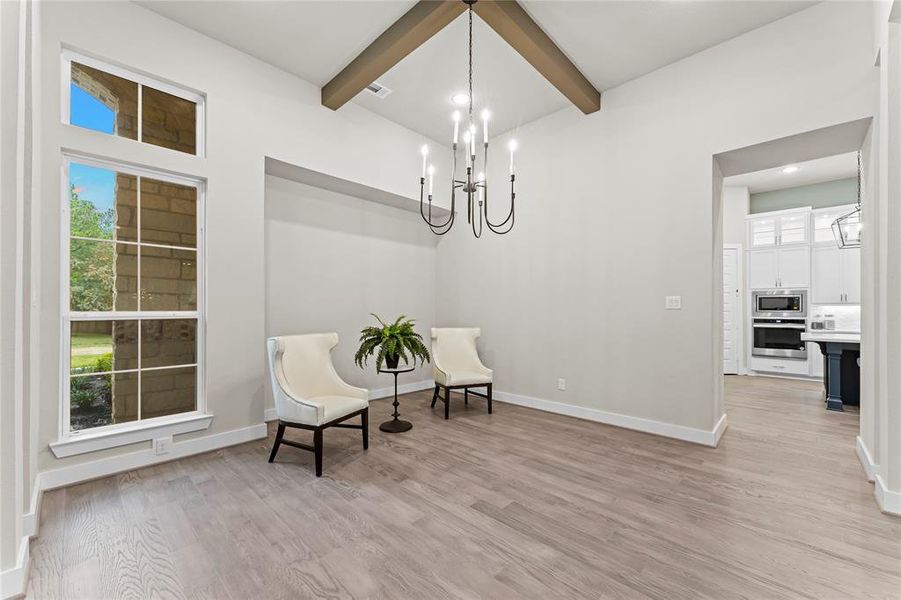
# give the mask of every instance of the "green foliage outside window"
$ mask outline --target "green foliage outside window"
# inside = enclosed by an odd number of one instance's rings
[[[114,258],[114,244],[73,239],[70,245],[70,264],[71,310],[76,311],[98,311],[111,310],[113,306],[114,274],[113,264]],[[74,186],[70,186],[70,208],[71,236],[101,239],[111,239],[115,220],[115,211],[111,208],[105,211],[98,210],[92,203],[79,197]]]

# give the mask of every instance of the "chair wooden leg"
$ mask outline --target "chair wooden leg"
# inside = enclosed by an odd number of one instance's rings
[[[270,456],[268,462],[273,463],[282,440],[286,425],[279,423],[276,436]]]
[[[487,387],[487,397],[488,413],[492,415],[492,384],[488,384]]]
[[[450,400],[451,392],[449,387],[445,387],[445,407],[444,405],[445,412],[444,416],[445,420],[449,420],[449,416]]]
[[[322,473],[323,438],[323,431],[321,428],[317,428],[314,432],[314,443],[315,465],[316,476],[320,477]]]
[[[464,404],[468,406],[468,388],[464,388]]]
[[[439,387],[436,383],[431,403],[431,408],[435,408],[434,407],[438,399]]]
[[[363,449],[367,451],[369,443],[368,428],[368,413],[369,409],[367,407],[361,414],[362,435],[363,443]]]

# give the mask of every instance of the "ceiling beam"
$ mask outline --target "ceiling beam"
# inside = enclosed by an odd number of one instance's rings
[[[589,114],[599,110],[601,94],[567,57],[563,52],[515,0],[478,0],[473,6],[473,11],[522,56],[543,76],[584,113]]]
[[[375,40],[330,81],[321,90],[321,101],[324,106],[337,110],[367,86],[385,73],[466,10],[467,5],[457,1],[421,0]]]

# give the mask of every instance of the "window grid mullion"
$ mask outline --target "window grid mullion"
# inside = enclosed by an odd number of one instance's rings
[[[142,314],[142,275],[141,270],[142,249],[141,208],[142,176],[138,175],[136,179],[136,239],[138,243],[137,247],[136,268],[136,305],[138,314]],[[143,378],[141,373],[142,359],[142,320],[138,320],[137,327],[137,364],[138,368],[137,381],[137,422],[142,419],[142,382]],[[141,112],[142,108],[141,101],[142,95],[141,86],[139,83],[138,88],[138,140],[141,141]]]

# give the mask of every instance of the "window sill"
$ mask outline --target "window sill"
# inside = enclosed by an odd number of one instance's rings
[[[123,425],[112,430],[92,433],[88,432],[71,435],[67,438],[50,444],[50,448],[57,458],[62,458],[115,447],[148,441],[158,437],[164,437],[208,429],[213,418],[212,414],[191,413],[134,424]]]

